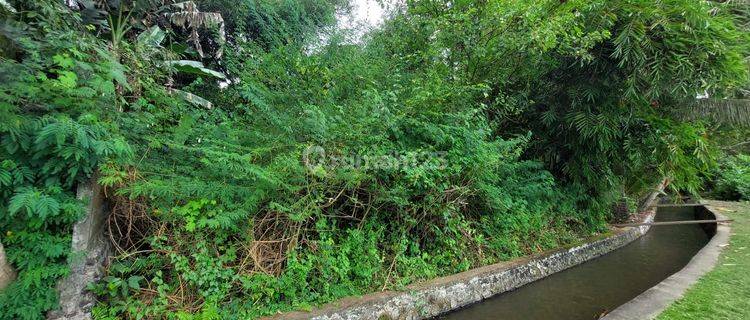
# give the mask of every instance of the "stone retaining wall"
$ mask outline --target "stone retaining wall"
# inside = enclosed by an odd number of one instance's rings
[[[267,319],[315,319],[319,320],[368,319],[376,320],[389,319],[423,319],[432,317],[472,304],[501,293],[506,292],[600,256],[625,245],[640,237],[649,230],[649,225],[615,230],[609,236],[596,238],[586,244],[551,251],[528,257],[478,268],[454,275],[440,278],[407,287],[406,291],[396,292],[389,291],[353,298],[347,298],[327,305],[319,309],[307,312],[302,311],[280,314]],[[655,214],[653,210],[642,217],[643,222],[652,222]]]

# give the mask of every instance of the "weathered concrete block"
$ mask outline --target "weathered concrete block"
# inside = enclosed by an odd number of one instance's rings
[[[7,260],[4,248],[0,241],[0,290],[3,290],[5,288],[15,279],[16,275],[15,271]]]
[[[58,289],[60,300],[60,309],[48,312],[47,319],[91,319],[91,309],[96,302],[95,296],[86,289],[88,285],[97,281],[103,274],[103,265],[109,253],[109,242],[105,235],[106,221],[109,213],[101,186],[96,183],[95,176],[87,183],[78,186],[77,197],[87,203],[85,216],[74,225],[71,246],[73,254],[70,264],[70,275],[58,283]]]

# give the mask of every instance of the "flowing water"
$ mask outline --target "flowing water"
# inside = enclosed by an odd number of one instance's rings
[[[598,319],[600,315],[616,308],[683,268],[689,261],[710,239],[712,234],[708,225],[691,224],[687,225],[653,226],[644,236],[621,248],[603,256],[521,287],[513,291],[497,295],[481,302],[439,317],[438,319],[556,319]],[[704,207],[660,207],[657,212],[656,221],[693,220]]]

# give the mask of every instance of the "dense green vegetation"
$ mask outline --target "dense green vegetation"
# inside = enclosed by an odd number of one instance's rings
[[[750,155],[743,154],[732,156],[728,156],[720,161],[720,165],[716,172],[715,176],[713,180],[712,192],[711,196],[721,199],[730,200],[750,200]]]
[[[59,6],[44,5],[24,13],[28,17],[47,16],[51,19],[28,19],[29,22],[9,20],[2,25],[2,58],[0,64],[2,87],[0,94],[0,193],[0,226],[9,261],[19,270],[19,278],[0,295],[1,317],[5,319],[39,318],[42,311],[57,307],[57,297],[54,288],[56,280],[67,273],[67,260],[69,256],[71,225],[82,216],[82,207],[72,191],[77,183],[89,177],[105,157],[127,157],[129,149],[123,137],[111,134],[117,131],[113,121],[107,117],[107,109],[113,110],[117,100],[116,84],[126,84],[123,66],[115,61],[103,45],[92,37],[79,38],[86,30],[77,28],[75,22],[60,18],[68,12]]]
[[[602,230],[615,202],[639,197],[666,176],[675,191],[698,193],[705,172],[715,169],[719,148],[711,138],[710,122],[681,120],[680,112],[704,91],[715,97],[734,97],[748,82],[748,35],[734,7],[716,2],[687,0],[551,1],[409,1],[391,13],[382,25],[354,44],[335,26],[335,13],[347,12],[347,1],[326,0],[294,1],[78,1],[75,10],[56,0],[0,1],[4,21],[0,33],[0,144],[0,232],[10,260],[19,272],[19,280],[0,294],[0,319],[34,319],[56,306],[55,281],[66,273],[71,226],[81,214],[82,203],[74,198],[76,184],[95,175],[104,187],[112,208],[109,233],[115,252],[105,278],[92,288],[102,300],[94,311],[96,318],[246,318],[315,305],[349,295],[387,289],[571,243]]]

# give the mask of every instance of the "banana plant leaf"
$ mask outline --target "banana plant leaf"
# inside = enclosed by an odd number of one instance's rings
[[[165,62],[166,64],[173,67],[178,71],[188,73],[215,77],[221,79],[226,79],[226,77],[223,73],[210,69],[206,68],[202,63],[198,61],[188,60],[170,60]]]
[[[138,44],[145,46],[154,47],[159,47],[165,38],[166,34],[162,29],[157,26],[152,26],[138,35],[137,40]]]
[[[206,108],[207,109],[211,109],[213,105],[211,102],[197,95],[181,90],[177,89],[167,88],[168,92],[194,105]]]

